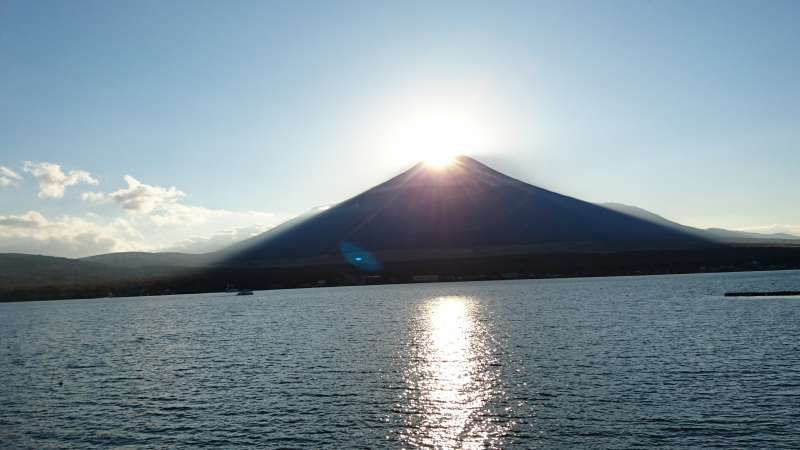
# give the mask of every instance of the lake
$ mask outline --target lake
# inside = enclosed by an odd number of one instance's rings
[[[415,448],[691,447],[800,448],[800,298],[723,298],[724,291],[800,289],[800,271],[449,283],[262,291],[252,296],[212,294],[0,304],[0,448],[203,448]]]

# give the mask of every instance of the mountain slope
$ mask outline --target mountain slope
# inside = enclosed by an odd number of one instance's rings
[[[150,252],[121,252],[115,253],[103,254],[80,258],[81,261],[104,265],[109,267],[125,269],[148,267],[198,267],[208,265],[211,259],[209,254],[192,254],[172,252],[148,253]]]
[[[247,246],[226,260],[230,263],[259,264],[341,254],[348,245],[370,252],[401,252],[522,247],[552,251],[620,251],[646,249],[675,249],[711,245],[704,238],[540,188],[506,176],[468,157],[460,157],[454,165],[444,170],[437,170],[420,163],[388,181],[330,208],[289,226],[282,226],[250,240]]]
[[[78,259],[80,260],[122,269],[161,268],[195,268],[211,266],[228,259],[234,260],[243,252],[247,251],[262,242],[293,228],[327,210],[329,207],[316,207],[257,236],[237,242],[217,252],[202,254],[193,254],[170,252],[147,253],[141,252],[127,252],[97,255]],[[800,244],[800,237],[784,234],[766,234],[742,232],[717,228],[703,229],[686,226],[644,209],[619,203],[600,203],[599,206],[631,216],[702,239],[725,243],[775,243]]]
[[[95,277],[102,277],[114,272],[114,270],[98,264],[74,259],[48,256],[11,253],[0,253],[0,286],[19,285],[32,285],[61,282],[76,279],[91,279]]]
[[[728,243],[763,243],[767,242],[786,243],[800,243],[800,237],[784,233],[776,233],[768,234],[730,230],[719,228],[714,228],[702,229],[688,226],[672,221],[654,213],[638,207],[619,203],[602,203],[601,206],[671,228],[711,240]]]

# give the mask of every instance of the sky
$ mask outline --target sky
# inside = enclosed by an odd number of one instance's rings
[[[204,251],[258,233],[312,207],[337,203],[405,170],[417,160],[440,151],[466,154],[523,181],[589,201],[633,204],[687,225],[800,234],[800,26],[800,1],[718,1],[388,2],[18,1],[0,1],[0,250],[74,257],[116,251]]]

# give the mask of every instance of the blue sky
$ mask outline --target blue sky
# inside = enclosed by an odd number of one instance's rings
[[[792,1],[594,2],[394,2],[23,2],[5,1],[0,8],[0,165],[18,176],[0,176],[0,251],[24,251],[72,256],[115,250],[178,248],[255,233],[314,206],[336,203],[405,169],[420,153],[417,140],[402,135],[419,116],[463,114],[468,131],[453,139],[468,154],[523,180],[591,201],[634,204],[692,226],[800,232],[800,190],[796,185],[800,156],[800,3]],[[71,179],[62,196],[39,196],[41,180],[57,185]]]

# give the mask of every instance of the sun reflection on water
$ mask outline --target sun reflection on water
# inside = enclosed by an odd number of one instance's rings
[[[411,414],[404,439],[410,445],[433,448],[489,448],[499,446],[506,426],[493,421],[487,404],[495,394],[496,376],[493,371],[491,352],[486,340],[488,335],[476,317],[477,302],[469,297],[436,297],[420,307],[421,316],[414,353],[407,375],[407,383],[411,385],[413,394],[405,400]]]

